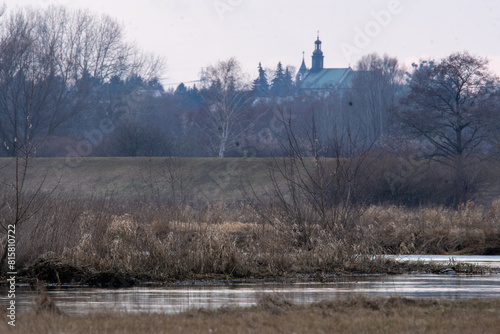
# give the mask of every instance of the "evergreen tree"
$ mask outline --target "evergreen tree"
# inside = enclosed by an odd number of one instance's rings
[[[145,83],[143,78],[139,75],[135,74],[132,74],[126,79],[125,84],[127,91],[131,92],[141,88],[143,88]]]
[[[287,66],[284,74],[284,78],[283,85],[284,95],[287,96],[294,95],[295,91],[295,87],[293,82],[292,71],[289,69],[291,68]]]
[[[176,89],[174,93],[175,95],[184,96],[187,94],[187,90],[186,86],[182,83],[180,83]]]
[[[285,75],[281,62],[279,62],[272,81],[271,94],[275,96],[283,96],[285,92],[284,91]]]
[[[109,81],[105,86],[106,87],[106,91],[105,92],[110,96],[118,96],[125,93],[125,83],[120,77],[115,75]]]
[[[193,85],[193,88],[192,88],[187,91],[187,95],[192,105],[198,107],[202,104],[203,100],[202,96],[201,96],[199,91],[196,86],[197,85]]]
[[[147,83],[147,88],[151,90],[156,90],[162,92],[164,92],[164,89],[162,85],[159,81],[158,78],[152,78],[154,79],[150,79]]]
[[[258,78],[253,81],[252,90],[256,96],[267,96],[269,92],[269,86],[267,78],[265,71],[262,67],[260,62],[259,61],[258,71],[259,69],[259,74]]]

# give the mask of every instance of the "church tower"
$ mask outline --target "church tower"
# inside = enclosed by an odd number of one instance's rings
[[[299,82],[300,82],[307,72],[308,70],[305,64],[304,53],[303,51],[303,58],[302,63],[296,76],[296,81]]]
[[[351,88],[351,83],[355,75],[359,75],[349,67],[343,68],[324,68],[324,57],[322,49],[322,43],[319,38],[319,31],[315,43],[315,48],[312,54],[312,66],[309,70],[306,66],[303,55],[302,63],[296,75],[296,84],[302,92],[310,91],[323,92],[327,94],[332,91],[336,91],[341,92]]]
[[[315,42],[315,49],[312,56],[312,65],[311,72],[318,72],[322,70],[323,68],[323,62],[324,58],[323,53],[321,49],[321,45],[322,43],[319,39],[319,31],[318,33],[317,39]]]

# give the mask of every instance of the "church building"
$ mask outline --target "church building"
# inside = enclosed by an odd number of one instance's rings
[[[304,56],[303,57],[302,63],[296,76],[296,81],[299,88],[305,91],[328,91],[349,88],[353,77],[355,73],[350,67],[344,68],[324,68],[324,56],[321,47],[322,43],[319,38],[319,32],[317,39],[315,42],[315,49],[312,55],[312,65],[309,70],[306,66]]]

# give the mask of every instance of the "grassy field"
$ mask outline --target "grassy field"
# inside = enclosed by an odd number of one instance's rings
[[[240,188],[249,182],[257,187],[265,181],[267,170],[267,159],[215,158],[175,158],[171,159],[134,157],[130,158],[38,158],[32,159],[29,171],[29,186],[34,188],[43,182],[44,190],[56,189],[56,192],[65,196],[92,197],[112,196],[118,199],[141,199],[152,196],[169,196],[172,192],[171,178],[175,178],[173,187],[178,191],[198,199],[204,200],[232,202],[242,198]],[[14,180],[15,166],[12,159],[0,158],[0,180]],[[155,189],[150,188],[154,185]]]
[[[185,333],[486,333],[500,333],[500,300],[439,301],[435,300],[411,300],[402,298],[374,299],[363,297],[354,297],[343,300],[321,302],[305,306],[294,305],[279,297],[271,295],[262,297],[258,305],[249,309],[194,310],[175,315],[149,314],[95,314],[83,316],[69,316],[52,312],[44,312],[18,315],[15,331],[4,321],[0,322],[0,332],[5,333]]]
[[[142,200],[163,199],[171,197],[174,191],[176,196],[183,196],[193,201],[234,203],[242,200],[242,189],[249,189],[250,184],[258,197],[266,194],[263,188],[269,185],[269,158],[199,158],[94,157],[90,158],[31,158],[30,163],[28,187],[37,188],[43,182],[44,190],[54,190],[66,197],[82,198],[112,196],[119,200]],[[447,176],[439,171],[439,164],[430,168],[427,163],[422,163],[429,174],[425,176],[420,176],[411,182],[400,166],[405,166],[404,159],[386,158],[379,161],[379,157],[373,157],[371,161],[367,161],[367,166],[360,178],[372,178],[362,200],[374,201],[372,193],[379,193],[390,199],[390,191],[387,179],[387,171],[392,175],[401,174],[397,179],[406,179],[411,194],[419,185],[419,177],[430,177],[425,186],[420,191],[439,194],[440,188],[432,189],[436,184],[445,185],[440,178]],[[473,198],[476,203],[487,205],[500,197],[500,164],[489,162],[484,166],[488,171],[488,178],[482,182],[481,188]],[[12,159],[0,158],[0,181],[13,181],[15,166]],[[277,173],[277,182],[283,182],[283,178]]]

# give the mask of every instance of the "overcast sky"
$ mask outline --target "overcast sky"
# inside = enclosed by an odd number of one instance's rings
[[[257,66],[260,61],[265,68],[275,68],[278,61],[298,68],[302,60],[302,52],[305,51],[306,66],[311,67],[311,57],[318,29],[323,46],[325,67],[342,67],[353,66],[362,55],[375,52],[397,57],[400,61],[408,64],[421,58],[440,58],[457,51],[467,50],[473,54],[488,57],[493,71],[500,76],[500,2],[496,0],[471,1],[459,0],[354,0],[348,1],[314,0],[79,0],[5,0],[8,10],[24,5],[45,6],[52,4],[66,5],[72,8],[87,8],[96,13],[106,13],[124,25],[127,35],[144,50],[154,52],[165,57],[167,61],[167,69],[161,81],[166,85],[198,79],[201,68],[230,57],[237,57],[252,80],[257,74]]]

